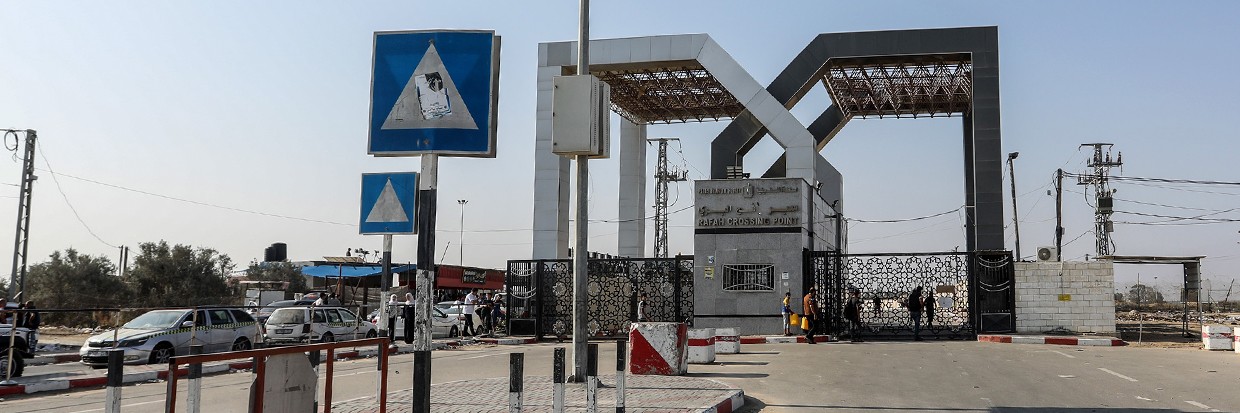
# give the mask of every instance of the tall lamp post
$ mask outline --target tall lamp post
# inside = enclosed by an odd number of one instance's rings
[[[1008,154],[1007,160],[1010,174],[1011,190],[1013,213],[1013,222],[1015,237],[1015,254],[1017,262],[1022,258],[1020,245],[1019,226],[1016,188],[1014,178],[1014,161],[1018,156],[1020,152],[1013,152]]]
[[[460,227],[460,237],[459,254],[460,252],[459,265],[463,266],[463,236],[464,212],[464,208],[468,201],[469,200],[461,199],[456,202],[461,206]]]

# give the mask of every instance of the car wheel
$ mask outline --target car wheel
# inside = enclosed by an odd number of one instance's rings
[[[10,366],[10,360],[7,350],[0,355],[0,377],[2,377],[7,369],[11,368],[9,377],[12,378],[21,377],[24,370],[24,359],[20,356],[13,358],[11,367]]]
[[[370,330],[366,333],[365,337],[368,338],[373,338],[377,337],[377,332],[374,330]]]
[[[237,339],[234,343],[232,347],[232,351],[242,351],[249,350],[253,347],[250,342],[247,338],[242,337]]]
[[[321,342],[325,343],[334,342],[334,336],[330,333],[325,333],[321,338]]]
[[[172,346],[166,342],[164,343],[160,343],[154,347],[150,354],[149,361],[150,364],[167,364],[173,355],[174,357],[175,352]]]
[[[458,327],[454,325],[450,328],[449,335],[447,335],[451,338],[452,337],[458,337],[460,334]]]

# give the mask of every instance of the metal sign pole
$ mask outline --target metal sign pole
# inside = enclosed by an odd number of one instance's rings
[[[413,411],[430,412],[431,368],[431,349],[430,318],[434,267],[435,227],[437,184],[438,154],[426,154],[421,156],[421,172],[417,197],[418,209],[417,215],[418,231],[416,293],[415,297],[414,342]],[[406,320],[406,329],[410,328],[408,320]]]
[[[388,297],[390,294],[392,273],[391,262],[391,254],[393,242],[393,235],[386,233],[383,237],[382,263],[381,292],[379,301],[378,330],[378,336],[386,336],[388,332],[393,326],[388,325],[389,309],[387,303]]]
[[[588,155],[578,155],[576,159],[577,171],[575,229],[575,248],[573,256],[573,370],[572,382],[585,382],[588,338],[587,328],[588,276],[588,206],[587,200],[589,188]],[[580,12],[577,75],[589,75],[589,0],[580,0]]]

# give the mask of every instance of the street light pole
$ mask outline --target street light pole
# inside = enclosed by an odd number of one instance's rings
[[[463,248],[464,244],[463,242],[464,208],[468,201],[469,200],[461,199],[456,202],[461,206],[460,227],[460,233],[459,252],[460,256],[459,261],[459,265],[463,266]]]
[[[1013,222],[1015,237],[1015,256],[1017,261],[1021,260],[1021,255],[1017,199],[1016,189],[1014,177],[1014,161],[1018,156],[1020,152],[1013,152],[1008,154],[1007,160],[1010,174],[1011,190],[1013,214]]]
[[[570,381],[578,383],[585,382],[588,354],[587,314],[588,294],[588,203],[589,176],[588,167],[589,155],[577,155],[576,160],[577,168],[575,226],[575,249],[572,257],[573,273],[573,293],[572,344],[573,373]],[[589,0],[580,0],[577,75],[589,75]]]

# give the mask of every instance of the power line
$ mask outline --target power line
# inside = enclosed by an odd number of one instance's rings
[[[112,248],[117,248],[117,246],[107,242],[97,235],[83,219],[70,201],[59,182],[57,176],[58,174],[54,172],[50,163],[45,155],[46,149],[39,152],[40,157],[42,158],[47,166],[47,170],[52,177],[58,191],[62,196],[65,202],[81,225],[85,228],[90,235],[100,242]]]
[[[927,219],[954,213],[963,209],[965,206],[961,206],[952,210],[930,215],[912,218],[884,220],[867,220],[852,218],[846,218],[846,221],[851,221],[861,223],[894,223],[915,221]]]

